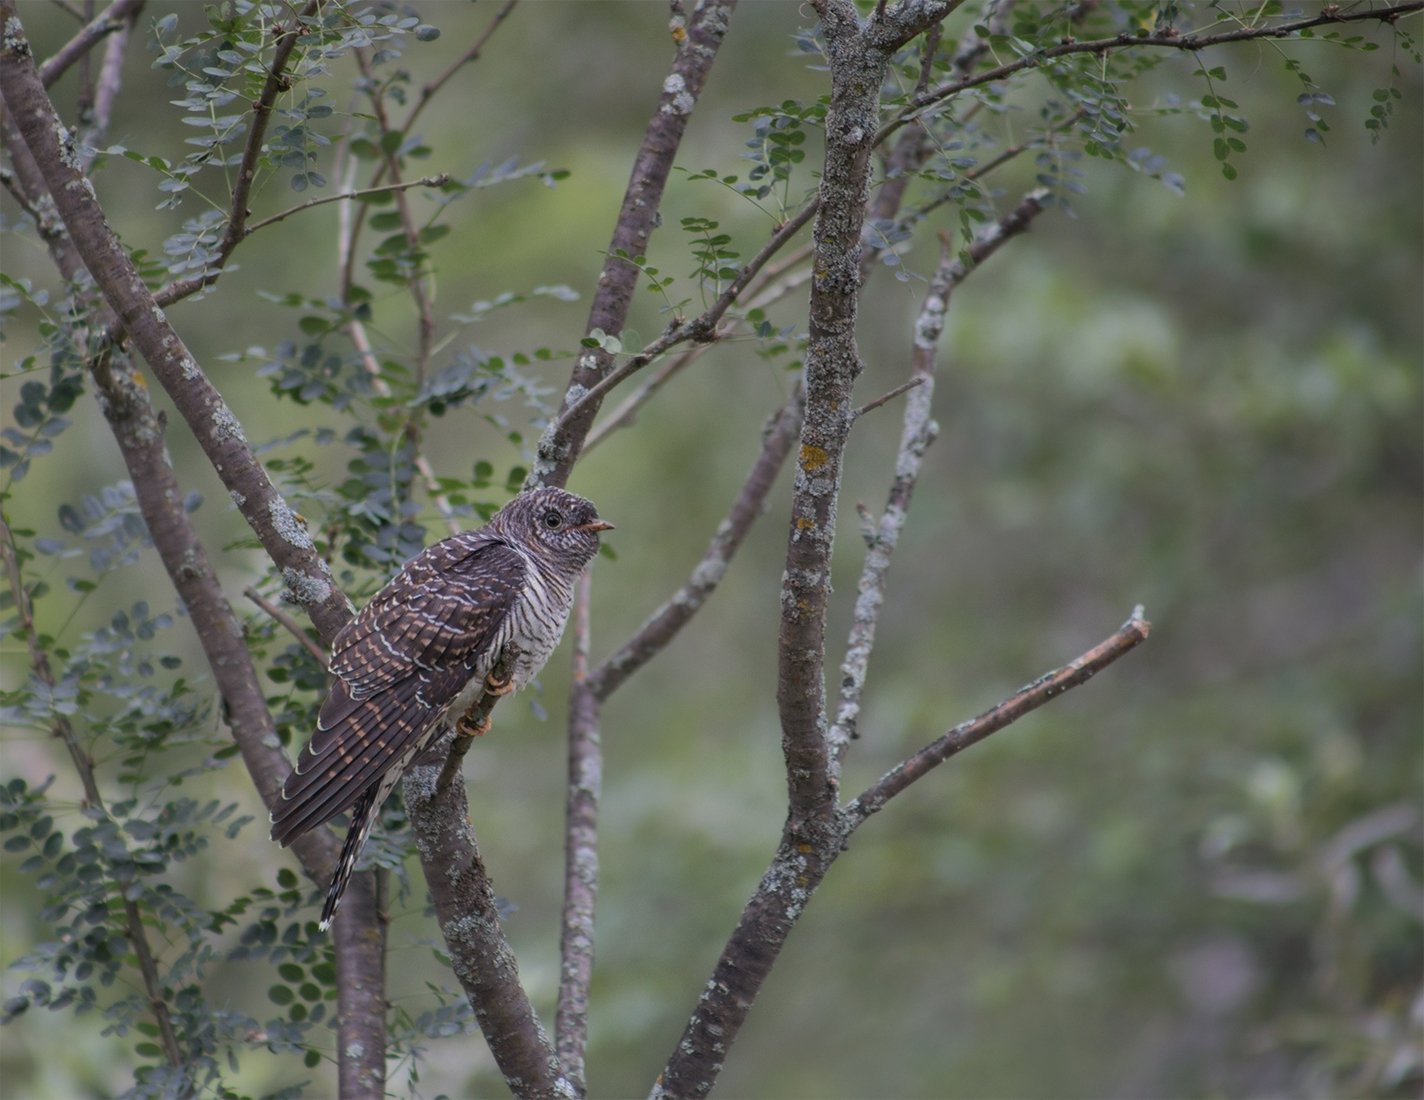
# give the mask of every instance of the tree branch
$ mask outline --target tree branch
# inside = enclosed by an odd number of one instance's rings
[[[594,297],[586,329],[617,335],[624,327],[639,275],[637,268],[619,255],[642,256],[658,221],[663,191],[687,124],[727,30],[737,0],[705,0],[696,7],[689,21],[675,14],[673,36],[677,44],[676,56],[636,157]],[[597,411],[598,401],[585,402],[576,416],[558,415],[542,436],[528,483],[565,485]],[[614,362],[612,355],[600,349],[587,349],[577,358],[563,402],[563,410],[569,410],[603,379]]]
[[[253,117],[232,191],[227,226],[217,249],[214,268],[220,269],[244,235],[244,228],[250,212],[247,205],[271,114],[277,98],[288,86],[286,71],[290,56],[303,32],[304,22],[320,12],[321,0],[308,0],[301,12],[286,26],[279,29],[274,39],[274,53],[261,92],[252,107]]]
[[[560,949],[561,975],[556,1011],[555,1044],[560,1061],[582,1094],[586,1091],[586,1060],[589,996],[595,953],[595,918],[599,879],[598,816],[602,770],[599,701],[589,681],[591,570],[586,569],[578,581],[574,611],[573,683],[570,691],[568,725],[568,782],[566,799],[565,878]]]
[[[289,632],[322,669],[326,667],[328,662],[328,655],[306,632],[304,628],[289,614],[263,597],[255,587],[250,586],[244,589],[244,595],[277,623]]]
[[[975,718],[958,725],[888,772],[845,806],[841,813],[848,835],[892,798],[940,764],[1062,694],[1085,683],[1093,676],[1148,639],[1151,624],[1143,618],[1143,608],[1139,605],[1118,631],[1068,664],[1043,675],[994,707]]]
[[[1038,68],[1048,61],[1061,57],[1085,53],[1101,54],[1114,50],[1142,47],[1163,48],[1194,52],[1216,45],[1260,39],[1289,38],[1316,26],[1371,20],[1392,23],[1404,16],[1424,10],[1424,0],[1402,0],[1379,8],[1347,10],[1336,4],[1326,5],[1317,16],[1270,25],[1247,27],[1211,34],[1168,31],[1138,35],[1124,32],[1114,36],[1084,41],[1070,40],[1037,51],[1031,55],[970,76],[961,77],[941,84],[915,97],[897,112],[877,133],[876,142],[882,141],[926,109],[970,88],[991,84],[1028,69]]]
[[[821,0],[817,4],[831,65],[831,103],[826,119],[826,150],[813,237],[815,246],[805,369],[806,407],[799,448],[781,598],[777,693],[788,786],[790,827],[824,831],[830,824],[836,801],[829,771],[824,675],[825,623],[829,602],[831,561],[844,448],[853,416],[852,390],[862,368],[855,332],[870,165],[880,92],[890,55],[867,45],[860,33],[857,12],[849,0]],[[829,837],[802,838],[817,849]]]
[[[968,263],[957,257],[944,237],[940,262],[932,278],[915,325],[909,384],[915,387],[907,401],[893,479],[884,511],[875,525],[860,578],[842,671],[840,696],[834,721],[828,733],[832,776],[839,781],[841,763],[849,742],[857,736],[856,724],[883,601],[888,569],[909,509],[923,456],[939,431],[931,417],[936,359],[945,316],[953,290],[974,270],[1010,238],[1025,231],[1042,209],[1049,192],[1040,188],[1025,196],[1011,213],[979,234],[968,248]]]
[[[405,774],[403,789],[410,824],[455,975],[461,983],[484,1036],[510,1090],[518,1097],[576,1097],[580,1091],[564,1072],[519,980],[517,963],[503,932],[491,882],[479,854],[463,783],[440,784],[448,738],[435,745]],[[472,739],[455,736],[456,743]]]
[[[143,0],[115,0],[105,11],[90,21],[71,39],[39,67],[39,75],[43,86],[47,88],[57,81],[69,67],[90,51],[96,43],[109,34],[122,29],[142,5]]]

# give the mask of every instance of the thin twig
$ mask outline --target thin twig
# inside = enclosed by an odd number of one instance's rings
[[[447,172],[411,180],[359,189],[312,199],[260,220],[247,227],[243,235],[244,239],[263,228],[315,207],[334,202],[360,199],[371,195],[384,194],[420,187],[440,188],[450,183],[451,178]]]
[[[1085,683],[1096,674],[1148,639],[1151,627],[1140,604],[1118,631],[1071,662],[1038,678],[986,712],[954,727],[912,756],[898,764],[844,807],[841,814],[848,831],[852,831],[880,809],[892,798],[940,764],[1062,694]]]
[[[447,68],[422,87],[416,103],[402,124],[401,135],[407,135],[421,112],[430,101],[459,70],[478,59],[494,34],[517,5],[518,0],[506,0],[505,4],[497,11],[484,31],[464,53],[450,64]]]
[[[708,309],[694,319],[676,323],[642,350],[608,373],[564,408],[545,434],[546,439],[557,438],[572,423],[600,405],[608,392],[648,365],[671,348],[688,341],[713,342],[719,338],[716,325],[761,268],[810,221],[819,204],[814,198],[790,219],[779,226],[759,251],[739,272],[737,277]]]
[[[428,284],[429,276],[426,271],[415,271],[405,284],[417,313],[417,350],[413,373],[418,386],[423,384],[428,372],[434,342],[436,322]],[[397,184],[404,183],[397,149],[387,147],[384,137],[393,132],[380,83],[375,76],[366,50],[356,49],[354,54],[364,82],[382,139],[378,143],[386,169],[386,175]],[[414,254],[420,250],[420,230],[416,224],[404,187],[394,191],[399,219],[407,248]]]
[[[427,494],[440,515],[448,533],[452,535],[463,529],[460,520],[446,497],[440,489],[433,468],[425,455],[420,449],[420,438],[413,422],[407,421],[407,436],[415,450],[414,465],[424,483]],[[362,321],[353,316],[347,324],[348,332],[365,368],[373,390],[381,397],[391,397],[391,390],[380,372],[380,367]]]
[[[1042,67],[1045,63],[1060,57],[1086,53],[1103,55],[1113,51],[1146,47],[1171,49],[1196,53],[1211,46],[1253,40],[1291,37],[1304,30],[1319,26],[1373,20],[1391,24],[1404,16],[1424,10],[1424,0],[1403,0],[1380,8],[1345,10],[1339,5],[1326,5],[1317,16],[1274,24],[1265,24],[1212,34],[1161,32],[1139,36],[1126,32],[1100,39],[1066,41],[1035,51],[1030,55],[991,69],[943,83],[913,98],[879,129],[874,140],[878,144],[924,111],[968,89],[998,82],[1025,70]]]
[[[914,377],[909,380],[896,386],[879,397],[857,408],[852,415],[853,419],[857,419],[869,412],[881,407],[890,401],[911,389],[922,384],[927,380],[923,377]]]
[[[244,595],[295,638],[323,669],[327,664],[327,655],[319,645],[309,636],[301,625],[288,613],[265,598],[252,586],[244,588]]]

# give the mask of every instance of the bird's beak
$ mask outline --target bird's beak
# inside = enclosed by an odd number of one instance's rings
[[[597,532],[614,529],[615,525],[609,522],[601,520],[595,520],[584,524],[578,525],[575,529]]]

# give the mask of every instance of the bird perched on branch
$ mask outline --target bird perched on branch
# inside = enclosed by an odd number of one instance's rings
[[[487,691],[499,695],[523,686],[538,673],[564,633],[577,577],[598,550],[600,533],[614,526],[599,519],[593,503],[557,488],[539,488],[517,495],[482,528],[443,539],[415,556],[334,638],[329,669],[336,679],[320,710],[316,730],[284,784],[281,800],[272,814],[272,838],[284,846],[350,807],[352,819],[321,915],[321,929],[327,929],[383,802],[414,760]],[[497,681],[491,674],[506,656],[513,659],[509,678]],[[488,724],[461,732],[484,733]]]

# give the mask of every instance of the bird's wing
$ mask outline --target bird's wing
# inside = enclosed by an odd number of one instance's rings
[[[273,813],[273,838],[284,844],[339,814],[416,743],[475,674],[477,663],[490,647],[523,586],[526,568],[523,558],[505,542],[457,535],[429,548],[410,562],[335,638],[331,667],[336,679],[320,711],[316,730],[284,784],[282,799]]]

